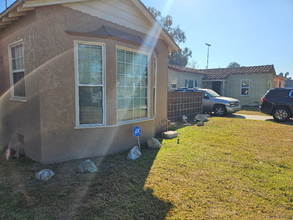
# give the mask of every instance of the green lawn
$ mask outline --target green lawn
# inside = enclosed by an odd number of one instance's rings
[[[149,149],[143,144],[141,157],[133,162],[125,159],[128,151],[104,157],[91,158],[98,167],[98,172],[93,174],[77,174],[77,167],[84,160],[78,160],[48,165],[41,165],[28,159],[23,158],[6,161],[3,152],[0,159],[0,219],[175,219],[293,219],[293,213],[293,124],[280,124],[272,122],[213,117],[202,127],[194,126],[184,127],[177,125],[179,144],[176,139],[162,141],[162,149]],[[47,182],[40,182],[34,178],[35,173],[45,168],[51,169],[57,174]]]

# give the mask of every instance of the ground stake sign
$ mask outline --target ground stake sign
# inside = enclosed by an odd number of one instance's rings
[[[138,146],[140,150],[140,144],[139,137],[141,133],[141,129],[137,126],[133,129],[133,132],[134,136],[138,138]]]

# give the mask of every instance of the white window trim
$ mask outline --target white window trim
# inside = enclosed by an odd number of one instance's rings
[[[117,117],[118,119],[117,109],[118,111],[117,100],[117,91],[116,94],[116,124],[118,125],[129,124],[142,121],[150,120],[150,98],[152,88],[150,86],[149,88],[151,81],[150,72],[151,68],[150,55],[152,55],[148,52],[131,48],[116,45],[116,80],[117,78],[117,50],[119,49],[138,53],[143,54],[148,56],[148,64],[147,66],[148,70],[147,75],[148,81],[147,79],[148,84],[147,89],[147,117],[145,118],[136,119],[125,121],[118,122]],[[117,89],[117,84],[116,86],[116,91]]]
[[[22,48],[23,66],[24,77],[25,79],[25,73],[24,68],[25,70],[24,55],[24,48],[23,39],[22,39],[8,45],[8,49],[9,63],[9,70],[10,80],[11,96],[10,100],[14,101],[27,102],[26,96],[27,94],[24,96],[26,97],[14,96],[14,89],[13,76],[12,63],[12,59],[11,48],[20,44],[22,44]],[[25,87],[26,89],[26,84]],[[24,82],[25,84],[25,81]]]
[[[155,66],[156,66],[155,70],[153,74],[154,74],[154,83],[155,95],[153,95],[154,100],[153,101],[153,117],[157,116],[156,115],[156,110],[157,94],[157,71],[158,65],[157,67],[158,61],[157,63],[157,58],[154,54],[154,59],[153,61],[155,62]]]
[[[104,127],[106,122],[105,118],[106,118],[105,104],[106,94],[105,95],[106,87],[106,79],[105,75],[106,71],[106,64],[105,66],[106,58],[106,45],[105,43],[97,42],[83,41],[75,40],[74,43],[74,56],[75,76],[75,98],[76,118],[76,125],[75,129],[81,128],[85,128]],[[79,82],[78,61],[78,44],[98,45],[103,47],[102,48],[102,81],[103,87],[102,85],[103,99],[102,103],[103,107],[103,123],[101,124],[80,124],[79,121]]]
[[[176,90],[177,89],[177,78],[171,78],[170,81],[170,90]],[[175,83],[176,87],[176,88],[172,88],[172,80],[176,80],[176,85]]]
[[[240,82],[240,96],[246,96],[246,97],[250,95],[250,79],[241,79]],[[242,88],[248,88],[248,94],[246,95],[242,95]],[[242,81],[248,81],[249,82],[249,86],[247,87],[242,87]]]

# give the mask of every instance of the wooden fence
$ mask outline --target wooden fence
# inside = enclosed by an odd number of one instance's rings
[[[202,105],[203,95],[201,91],[198,91],[194,92],[168,92],[167,111],[168,120],[174,121],[178,121],[181,120],[183,115],[187,116],[189,119],[195,117],[195,115],[202,113]]]

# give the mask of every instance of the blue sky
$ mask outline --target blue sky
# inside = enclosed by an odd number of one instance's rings
[[[191,49],[193,53],[192,59],[196,60],[199,68],[206,68],[207,62],[207,47],[205,43],[211,44],[209,52],[209,68],[225,67],[231,62],[238,62],[241,66],[274,65],[277,73],[289,71],[291,77],[293,77],[293,0],[209,0],[141,0],[145,5],[154,7],[162,12],[164,16],[170,14],[173,18],[173,25],[183,28],[187,37],[187,41],[179,46],[183,48],[187,47]],[[5,0],[0,0],[0,11],[5,10]],[[8,0],[9,6],[15,0]]]

